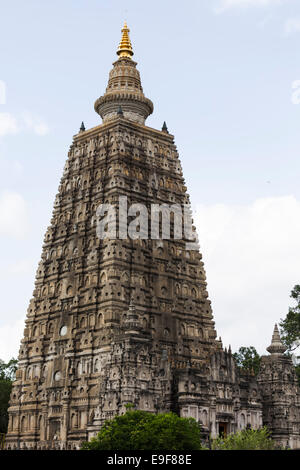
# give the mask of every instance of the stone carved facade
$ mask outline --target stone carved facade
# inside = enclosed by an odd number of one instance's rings
[[[82,129],[74,137],[55,201],[52,219],[45,236],[41,261],[37,269],[35,289],[29,307],[19,355],[19,366],[11,395],[7,444],[8,449],[76,449],[85,440],[96,434],[105,420],[125,411],[125,405],[130,402],[140,409],[155,413],[172,410],[183,416],[191,416],[200,421],[205,432],[215,437],[221,432],[233,432],[250,425],[255,429],[267,423],[280,444],[299,447],[299,391],[289,359],[280,352],[264,358],[259,378],[240,375],[231,354],[216,337],[211,305],[207,292],[205,272],[199,251],[186,249],[186,240],[119,239],[100,240],[96,234],[96,208],[103,203],[117,204],[120,195],[128,197],[128,204],[142,203],[150,210],[152,204],[188,204],[189,200],[174,139],[165,126],[161,132],[144,125],[145,119],[153,110],[152,102],[144,96],[135,62],[131,60],[132,50],[126,26],[105,95],[96,101],[95,108],[103,119],[103,124],[89,130]]]
[[[261,390],[263,409],[263,423],[272,429],[274,438],[281,446],[286,447],[284,446],[300,449],[300,398],[299,387],[294,365],[290,357],[284,355],[285,348],[281,342],[277,326],[276,324],[272,340],[272,344],[266,349],[271,353],[270,356],[263,356],[257,381]]]

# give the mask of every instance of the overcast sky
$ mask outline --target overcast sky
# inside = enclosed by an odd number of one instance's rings
[[[131,30],[130,34],[145,94],[154,102],[154,114],[146,121],[149,126],[160,129],[165,119],[178,148],[195,215],[217,330],[225,346],[232,345],[233,351],[242,346],[254,345],[261,354],[270,343],[274,323],[280,321],[293,303],[289,296],[294,285],[300,282],[300,61],[300,0],[167,0],[161,1],[121,0],[10,0],[1,4],[0,53],[0,247],[0,358],[7,360],[18,353],[27,307],[33,291],[35,273],[40,257],[44,232],[50,221],[53,204],[72,137],[79,129],[82,119],[88,129],[101,122],[93,108],[94,100],[104,93],[120,37],[120,30],[125,18]]]

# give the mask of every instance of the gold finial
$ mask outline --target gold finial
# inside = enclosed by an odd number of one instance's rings
[[[125,21],[123,29],[122,27],[122,32],[122,36],[117,52],[120,58],[123,57],[131,58],[132,54],[133,56],[133,51],[130,39],[128,34],[130,31]]]

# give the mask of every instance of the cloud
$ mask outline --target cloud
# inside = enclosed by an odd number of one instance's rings
[[[274,5],[283,3],[289,1],[287,0],[219,0],[219,2],[218,6],[214,9],[215,13],[221,13],[229,9],[234,8],[257,7],[271,6]]]
[[[9,134],[15,134],[19,131],[17,121],[15,117],[9,113],[1,112],[0,115],[0,137],[2,137]]]
[[[22,174],[24,169],[22,163],[21,163],[17,160],[16,160],[12,162],[12,167],[15,173],[19,175]]]
[[[274,323],[284,318],[292,301],[289,296],[294,285],[300,282],[300,202],[292,196],[259,199],[246,206],[231,206],[222,204],[210,206],[198,206],[194,216],[198,231],[200,244],[207,273],[208,288],[215,316],[217,332],[222,336],[225,345],[231,344],[236,349],[241,346],[254,345],[262,354],[270,342]]]
[[[22,196],[15,192],[10,192],[6,191],[8,192],[3,192],[0,196],[0,235],[14,237],[18,239],[23,239],[27,235],[29,227],[28,214],[26,204]]]
[[[1,105],[6,104],[6,83],[2,80],[0,80],[0,103]]]
[[[30,113],[27,112],[22,114],[24,115],[22,116],[24,124],[26,129],[33,131],[36,135],[43,136],[49,133],[49,128],[42,118],[35,116]]]
[[[21,338],[22,340],[25,324],[25,319],[23,318],[17,320],[13,323],[8,323],[0,327],[0,359],[7,361],[11,359],[12,357],[17,358],[18,353],[20,346]]]
[[[34,133],[39,136],[43,136],[49,133],[49,128],[45,121],[41,118],[32,114],[27,112],[22,114],[19,118],[16,117],[10,113],[2,112],[4,113],[0,113],[0,137],[2,137],[11,134],[16,134],[23,131],[29,131]]]
[[[257,24],[258,28],[262,30],[265,29],[266,25],[272,21],[273,19],[273,15],[271,14],[269,15],[268,15],[260,21]]]
[[[33,265],[32,260],[27,259],[23,259],[13,264],[8,267],[8,274],[19,275],[25,274],[29,274],[34,271],[32,270],[34,269]]]
[[[288,36],[300,32],[300,18],[290,18],[286,20],[284,24],[284,32],[286,36]]]

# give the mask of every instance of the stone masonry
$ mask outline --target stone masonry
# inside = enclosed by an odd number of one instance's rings
[[[216,334],[211,305],[206,288],[206,277],[201,255],[198,249],[187,249],[189,240],[173,238],[174,222],[171,216],[171,235],[169,239],[161,239],[121,237],[101,239],[97,236],[97,209],[101,203],[117,206],[120,196],[127,197],[127,205],[142,204],[151,212],[152,204],[185,206],[190,203],[174,138],[164,125],[162,131],[145,126],[145,120],[153,111],[153,103],[144,96],[126,25],[111,73],[106,93],[95,102],[95,110],[103,119],[102,124],[88,130],[82,125],[71,146],[55,202],[50,226],[46,232],[33,295],[29,305],[24,334],[20,348],[18,369],[12,391],[9,412],[8,449],[78,449],[82,442],[97,434],[104,421],[125,411],[125,405],[130,402],[140,409],[154,413],[172,410],[183,416],[191,416],[202,423],[203,432],[214,437],[250,426],[255,429],[267,423],[279,445],[300,448],[300,394],[290,358],[286,357],[276,328],[269,351],[271,355],[263,358],[259,377],[240,375],[230,350],[224,349]]]

